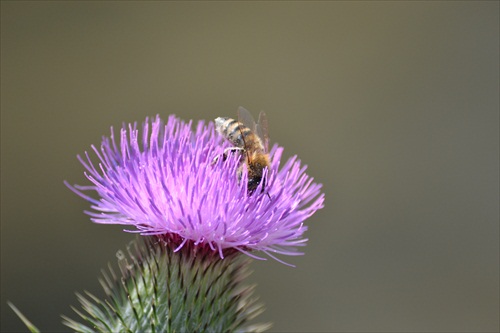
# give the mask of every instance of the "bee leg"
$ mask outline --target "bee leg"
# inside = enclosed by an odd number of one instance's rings
[[[228,152],[230,152],[238,151],[243,152],[244,150],[244,148],[238,147],[229,147],[224,150],[224,156],[226,159]]]
[[[214,165],[218,162],[220,155],[216,155],[218,156],[215,156],[211,164],[212,165]],[[226,157],[223,155],[223,159],[224,161]]]
[[[244,148],[236,147],[229,147],[225,149],[223,154],[222,155],[223,161],[225,161],[226,160],[228,155],[230,152],[239,151],[244,151]],[[212,162],[212,165],[216,164],[221,155],[219,155],[215,157]]]

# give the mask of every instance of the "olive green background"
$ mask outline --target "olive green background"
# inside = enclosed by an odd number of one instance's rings
[[[212,119],[218,116],[234,116],[240,104],[256,114],[262,109],[268,113],[271,139],[286,148],[286,157],[297,154],[308,167],[308,173],[324,185],[325,208],[308,220],[306,256],[285,258],[298,267],[291,268],[274,261],[254,262],[251,281],[258,283],[257,293],[268,309],[259,320],[275,322],[272,331],[434,331],[499,331],[499,2],[13,2],[1,1],[1,328],[5,331],[23,330],[23,326],[5,303],[10,299],[43,331],[63,330],[59,314],[73,314],[69,306],[78,304],[73,292],[87,290],[102,296],[97,279],[101,270],[133,236],[122,232],[123,227],[92,224],[82,211],[90,205],[63,186],[63,180],[84,184],[83,168],[75,158],[123,122],[143,121],[146,116],[176,114],[184,119]]]

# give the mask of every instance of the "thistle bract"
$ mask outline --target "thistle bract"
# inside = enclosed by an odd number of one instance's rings
[[[87,151],[84,157],[77,156],[86,169],[85,175],[92,182],[91,186],[67,185],[78,194],[92,203],[92,211],[86,212],[95,223],[130,225],[129,231],[149,235],[158,235],[162,239],[177,240],[173,249],[178,250],[188,243],[218,252],[222,258],[227,251],[237,250],[257,258],[255,251],[261,251],[276,259],[273,253],[288,255],[298,255],[297,246],[303,246],[307,240],[303,236],[307,228],[302,222],[323,206],[324,196],[320,191],[321,185],[314,183],[312,178],[305,173],[306,167],[294,156],[281,165],[282,148],[275,144],[270,151],[271,166],[265,173],[265,189],[261,185],[250,195],[247,190],[247,175],[245,169],[240,181],[237,176],[237,170],[241,162],[241,154],[228,154],[227,158],[220,158],[229,144],[215,131],[213,122],[198,122],[193,130],[192,122],[185,122],[174,116],[169,117],[166,124],[157,116],[152,120],[147,118],[140,128],[137,123],[124,125],[117,141],[112,128],[110,137],[104,137],[100,149],[92,145],[96,158],[91,158]],[[88,191],[96,193],[98,197],[87,195]]]

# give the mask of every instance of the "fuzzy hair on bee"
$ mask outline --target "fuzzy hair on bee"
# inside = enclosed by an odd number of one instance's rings
[[[246,165],[248,172],[248,184],[247,186],[249,194],[253,193],[262,182],[262,190],[265,188],[264,170],[270,166],[268,147],[269,143],[267,117],[264,112],[260,112],[257,124],[249,112],[242,107],[238,107],[238,120],[227,117],[219,117],[215,119],[216,130],[228,141],[234,146],[226,149],[225,154],[230,151],[237,151],[242,155],[241,163],[238,169],[238,179],[241,180],[244,165]]]

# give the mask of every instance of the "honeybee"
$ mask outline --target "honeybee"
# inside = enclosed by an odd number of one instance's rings
[[[260,112],[257,125],[249,112],[242,107],[238,107],[238,120],[226,117],[219,117],[215,119],[216,130],[227,140],[235,146],[225,150],[224,157],[230,151],[239,151],[242,156],[241,164],[238,169],[238,179],[240,180],[242,175],[243,165],[246,164],[248,172],[248,193],[252,194],[262,181],[262,190],[265,186],[265,179],[263,179],[264,169],[270,166],[268,144],[269,146],[268,127],[267,117],[263,111]]]

